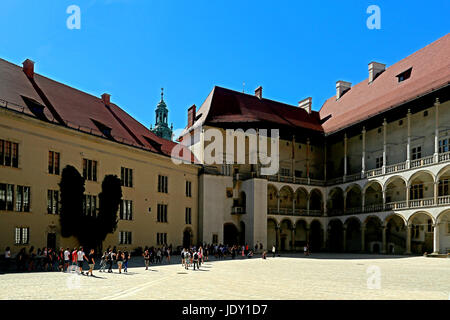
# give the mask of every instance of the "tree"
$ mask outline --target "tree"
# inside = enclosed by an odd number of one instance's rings
[[[61,197],[61,212],[60,216],[61,234],[64,237],[74,236],[84,248],[93,248],[97,250],[105,239],[108,233],[112,233],[117,229],[117,213],[122,198],[121,181],[116,175],[106,175],[102,183],[102,191],[99,195],[99,211],[90,216],[85,215],[83,208],[85,187],[84,186],[85,180],[73,166],[68,165],[63,169],[60,184],[59,182]]]
[[[112,233],[116,230],[118,221],[117,214],[122,197],[121,180],[117,176],[113,175],[106,175],[102,183],[102,191],[99,195],[99,213],[97,219],[97,227],[98,239],[100,243],[106,238],[107,234]]]
[[[69,165],[63,169],[60,183],[61,211],[60,215],[61,235],[64,237],[69,237],[76,234],[76,232],[79,228],[82,221],[83,213],[83,201],[85,188],[84,185],[84,179],[77,170],[77,169]]]

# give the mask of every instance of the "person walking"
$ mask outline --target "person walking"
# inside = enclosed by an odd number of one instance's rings
[[[87,276],[91,275],[91,278],[93,275],[93,271],[95,264],[95,253],[94,249],[91,249],[90,252],[88,259],[89,269]]]
[[[128,271],[128,262],[130,258],[130,255],[128,251],[125,251],[124,254],[124,265],[123,263],[124,268],[124,272],[127,273]]]
[[[182,267],[184,267],[185,261],[185,248],[183,248],[181,252],[181,261]]]
[[[75,247],[72,252],[72,266],[76,266],[77,264],[77,250]]]
[[[78,266],[80,273],[84,275],[83,266],[84,260],[88,261],[88,260],[84,252],[82,247],[80,247],[77,253],[77,258]]]
[[[147,268],[144,270],[148,270],[150,259],[150,255],[148,249],[146,249],[143,254],[145,266]]]
[[[68,271],[69,266],[70,262],[70,253],[69,248],[65,248],[67,249],[64,252],[64,270],[67,271]]]
[[[199,252],[195,251],[193,253],[193,268],[194,272],[196,269],[196,265],[198,270],[199,268],[199,258],[198,253]]]
[[[273,258],[275,258],[276,249],[274,244],[273,246],[272,249]]]
[[[100,263],[100,267],[99,272],[105,272],[107,263],[107,259],[108,253],[107,251],[104,251],[103,255],[102,255]]]
[[[112,269],[115,256],[114,251],[113,253],[112,249],[109,249],[108,255],[107,256],[107,260],[109,264],[109,266],[108,273],[112,273],[113,271]]]
[[[304,248],[304,256],[307,256],[308,255],[307,250],[307,246],[305,243]]]
[[[119,250],[116,257],[117,265],[118,265],[119,273],[121,273],[122,269],[123,262],[124,260],[124,256],[123,252]]]
[[[4,268],[6,272],[8,272],[10,268],[11,254],[10,247],[6,247],[4,257],[5,261]]]

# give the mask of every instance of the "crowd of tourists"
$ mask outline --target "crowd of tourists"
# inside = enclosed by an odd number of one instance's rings
[[[58,251],[51,248],[36,249],[32,246],[27,250],[23,247],[14,258],[17,271],[46,271],[77,272],[84,275],[84,265],[86,261],[89,267],[87,274],[92,276],[96,264],[99,263],[99,272],[105,272],[112,273],[116,266],[119,273],[128,273],[128,264],[131,258],[131,253],[126,250],[117,250],[116,247],[106,249],[99,257],[93,248],[85,253],[83,247],[68,249],[60,248]],[[267,256],[267,252],[261,243],[257,243],[254,247],[249,247],[249,244],[241,245],[206,244],[195,246],[189,246],[189,248],[178,248],[179,255],[180,253],[182,266],[187,270],[191,267],[195,270],[199,269],[202,264],[212,256],[217,260],[225,259],[229,257],[234,260],[237,257],[252,258],[255,254],[260,254],[264,260]],[[142,254],[144,261],[144,265],[147,271],[150,266],[164,263],[171,264],[172,246],[164,245],[160,247],[145,247]],[[9,246],[7,247],[4,256],[4,271],[10,271],[11,262],[13,260]],[[304,251],[304,255],[310,255],[309,245],[305,244]],[[271,251],[274,258],[276,255],[276,250],[274,245]]]

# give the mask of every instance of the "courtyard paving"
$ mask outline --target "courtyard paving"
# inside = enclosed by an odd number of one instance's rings
[[[179,259],[173,259],[170,265],[152,265],[147,272],[143,266],[143,259],[133,259],[128,274],[119,274],[115,265],[114,273],[101,273],[94,270],[95,277],[58,272],[9,273],[0,275],[0,299],[55,299],[70,300],[77,299],[90,300],[143,299],[192,299],[196,300],[223,299],[239,300],[246,299],[268,300],[285,299],[289,300],[322,299],[450,299],[450,259],[417,257],[338,254],[316,254],[308,257],[300,255],[284,255],[264,260],[260,258],[216,260],[214,258],[202,265],[199,271],[185,270],[179,263]]]

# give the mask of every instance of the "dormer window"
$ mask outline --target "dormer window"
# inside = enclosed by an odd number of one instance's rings
[[[407,70],[401,73],[396,76],[398,78],[398,82],[401,82],[410,78],[412,69],[412,67]]]
[[[24,96],[22,96],[22,98],[29,109],[38,119],[47,121],[48,120],[44,113],[44,110],[45,106],[44,106],[37,101],[31,98]]]
[[[91,120],[97,127],[102,134],[106,137],[110,139],[115,139],[112,137],[111,130],[112,130],[111,128],[96,120],[92,119]]]

